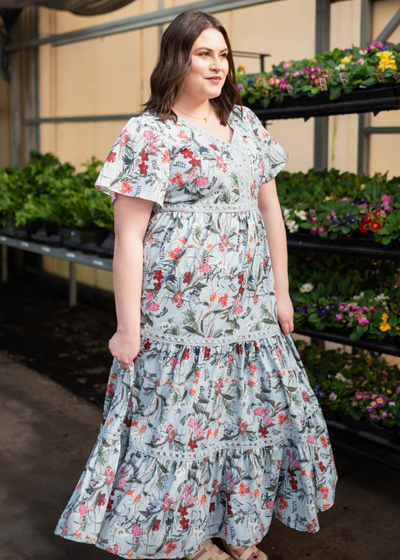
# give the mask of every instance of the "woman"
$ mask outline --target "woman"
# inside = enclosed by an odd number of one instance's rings
[[[293,329],[293,309],[288,290],[286,236],[274,178],[290,157],[263,127],[254,112],[242,106],[235,80],[235,73],[229,38],[221,23],[209,13],[190,11],[179,14],[163,34],[159,59],[151,78],[151,96],[140,116],[130,119],[119,135],[97,179],[96,187],[113,198],[115,221],[114,284],[118,328],[108,345],[114,358],[108,384],[101,431],[76,488],[59,521],[55,533],[66,538],[95,545],[124,558],[162,558],[266,560],[266,555],[255,546],[266,536],[273,515],[292,528],[313,533],[319,530],[317,513],[333,506],[337,475],[326,424],[291,336]],[[210,539],[221,536],[228,554],[221,551]]]

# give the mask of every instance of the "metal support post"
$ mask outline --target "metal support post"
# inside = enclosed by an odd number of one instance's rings
[[[329,124],[328,117],[316,117],[314,120],[314,169],[324,169],[328,167],[328,152]],[[315,54],[321,54],[329,49],[330,45],[330,0],[317,0],[316,7],[316,43]]]
[[[8,256],[7,252],[8,250],[7,245],[2,244],[1,247],[2,247],[1,256],[1,282],[4,284],[8,282]]]
[[[77,304],[77,291],[76,270],[76,264],[73,262],[69,262],[69,307],[75,307]]]
[[[360,113],[358,117],[359,124],[358,133],[358,147],[357,170],[358,174],[368,174],[369,172],[370,135],[365,133],[365,128],[370,126],[370,113]],[[362,0],[361,5],[361,29],[360,44],[361,48],[366,48],[372,39],[372,18],[373,0]]]

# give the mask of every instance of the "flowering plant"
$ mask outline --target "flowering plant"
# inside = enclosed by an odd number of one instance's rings
[[[295,344],[307,372],[310,383],[321,405],[328,407],[332,410],[351,416],[355,420],[363,420],[389,428],[395,426],[400,430],[400,369],[397,365],[390,366],[383,356],[373,357],[368,353],[362,356],[349,354],[338,349],[322,351],[313,345],[307,345],[304,341],[296,340]]]
[[[322,331],[329,327],[350,330],[349,338],[354,341],[358,340],[363,336],[379,340],[389,337],[400,337],[400,301],[398,295],[400,284],[400,263],[384,261],[375,261],[372,266],[369,260],[360,258],[318,255],[312,253],[304,257],[297,254],[291,254],[289,260],[289,276],[290,294],[294,308],[294,326],[300,326],[307,322],[318,331]]]
[[[341,174],[337,169],[318,171],[311,169],[305,174],[301,172],[295,173],[281,172],[277,181],[277,187],[285,224],[290,233],[294,233],[301,229],[323,238],[335,239],[343,235],[365,237],[385,245],[400,238],[400,177],[395,177],[388,181],[386,172],[383,176],[378,172],[372,177],[346,172]]]
[[[328,51],[311,59],[304,59],[300,61],[283,61],[279,64],[272,67],[272,71],[250,74],[246,74],[243,66],[237,67],[236,81],[242,97],[252,104],[258,99],[265,109],[274,98],[279,104],[288,96],[295,98],[303,96],[314,97],[322,91],[329,91],[329,98],[333,100],[338,98],[343,93],[348,93],[357,88],[363,88],[380,83],[395,83],[400,81],[400,43],[396,45],[390,42],[373,42],[366,49],[356,46],[343,50],[336,48],[332,51]]]

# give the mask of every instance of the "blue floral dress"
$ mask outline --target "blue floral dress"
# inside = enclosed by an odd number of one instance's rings
[[[267,533],[273,516],[294,529],[314,533],[319,530],[317,512],[330,509],[334,502],[337,474],[325,420],[291,336],[284,336],[278,323],[274,278],[262,215],[256,201],[261,184],[272,180],[289,160],[289,156],[267,131],[251,109],[236,105],[228,121],[234,132],[232,142],[226,142],[179,116],[176,125],[170,118],[165,124],[149,111],[130,119],[119,134],[96,181],[96,187],[115,199],[115,193],[152,200],[154,204],[144,239],[143,280],[141,302],[141,346],[138,354],[125,372],[115,357],[111,367],[100,433],[77,485],[58,522],[55,533],[67,539],[92,544],[124,558],[181,558],[200,549],[205,539],[220,536],[234,546],[249,546],[259,543]]]

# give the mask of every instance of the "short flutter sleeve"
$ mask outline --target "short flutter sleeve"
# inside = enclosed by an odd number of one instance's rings
[[[261,153],[261,166],[263,170],[262,175],[262,182],[270,182],[280,172],[289,160],[290,156],[284,149],[270,134],[262,124],[258,117],[251,109],[247,108],[248,119],[252,128],[253,133]]]
[[[154,117],[132,117],[122,129],[100,171],[95,183],[95,187],[112,197],[112,205],[116,200],[115,193],[133,197],[137,197],[150,200],[162,206],[169,182],[169,154],[165,142],[160,124],[156,122]]]

